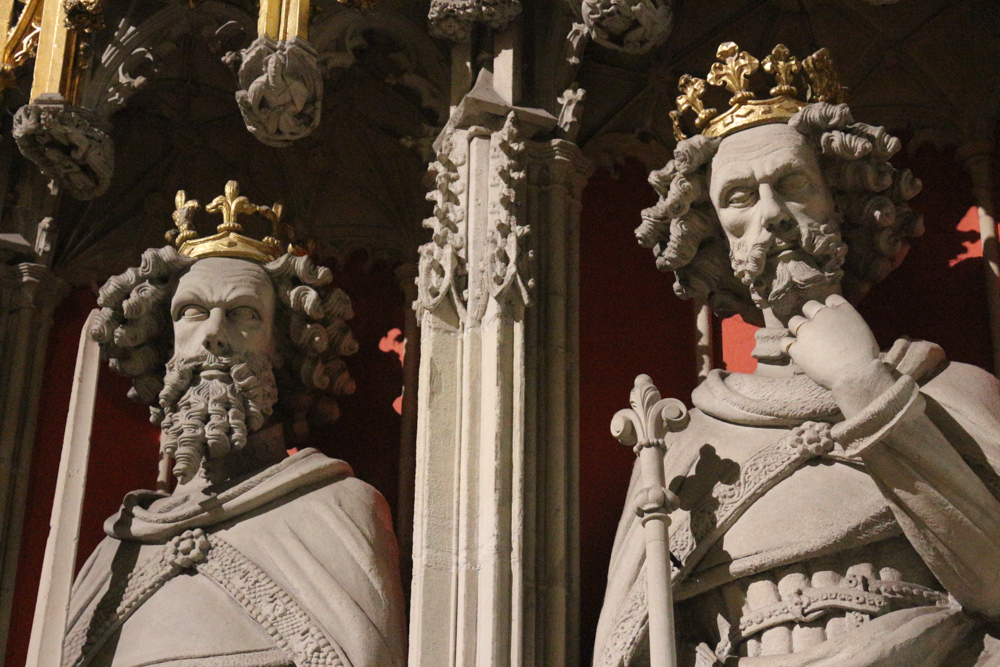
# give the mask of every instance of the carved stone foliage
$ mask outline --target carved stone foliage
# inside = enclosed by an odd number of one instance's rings
[[[228,61],[234,66],[239,63],[238,77],[240,88],[236,93],[236,99],[248,129],[254,136],[267,145],[283,147],[310,134],[319,125],[322,105],[323,79],[317,64],[316,52],[308,42],[299,38],[277,41],[261,35],[246,49],[232,56]]]
[[[13,136],[22,154],[35,163],[43,174],[50,178],[77,199],[88,200],[101,195],[110,183],[114,168],[114,147],[105,127],[96,115],[85,109],[67,106],[63,104],[31,103],[20,108],[14,116]]]
[[[430,35],[458,42],[468,40],[474,23],[481,23],[498,30],[503,29],[521,12],[521,0],[432,0],[428,17],[430,24]]]
[[[465,252],[465,236],[461,227],[466,214],[464,203],[468,185],[468,145],[464,131],[460,130],[444,138],[436,159],[428,168],[434,176],[434,189],[428,193],[427,199],[435,204],[433,215],[422,222],[423,226],[432,231],[432,240],[421,246],[417,277],[418,295],[414,305],[419,321],[425,311],[434,311],[447,296],[460,316],[464,316],[466,303],[467,263]]]
[[[526,171],[523,155],[525,145],[522,140],[512,111],[508,116],[501,130],[492,134],[490,142],[490,165],[487,244],[485,274],[489,295],[498,300],[511,296],[517,298],[525,305],[530,305],[530,289],[535,285],[529,276],[532,253],[529,247],[530,226],[524,223],[523,217]]]
[[[671,34],[674,18],[671,0],[584,0],[582,7],[582,16],[593,40],[605,47],[630,53],[645,53],[661,43]]]

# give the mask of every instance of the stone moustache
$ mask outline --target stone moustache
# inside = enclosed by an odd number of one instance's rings
[[[288,457],[284,434],[337,417],[335,395],[354,389],[340,356],[357,348],[345,321],[351,317],[350,299],[330,286],[331,274],[305,257],[286,254],[267,264],[221,255],[196,260],[169,246],[144,253],[142,265],[108,281],[99,296],[103,312],[92,333],[115,369],[135,377],[132,398],[150,403],[153,420],[161,424],[161,448],[173,461],[178,484],[172,494],[138,490],[127,495],[120,511],[104,524],[108,536],[86,562],[74,586],[63,650],[63,665],[179,665],[261,667],[404,665],[405,631],[397,549],[387,503],[374,488],[354,478],[349,465],[308,448]]]
[[[904,339],[882,354],[869,327],[851,304],[898,263],[921,222],[904,204],[920,189],[918,180],[886,163],[900,143],[883,129],[854,122],[846,105],[819,102],[778,121],[742,129],[722,138],[698,135],[678,143],[674,160],[650,179],[661,196],[636,232],[642,245],[653,249],[661,269],[675,271],[679,295],[706,298],[722,316],[738,313],[759,325],[753,375],[714,370],[693,394],[689,426],[666,437],[662,460],[668,492],[676,495],[669,540],[679,665],[759,667],[912,667],[1000,665],[996,624],[1000,607],[1000,383],[979,368],[948,361],[937,345]],[[649,665],[645,546],[640,519],[630,502],[620,521],[595,648],[594,666]],[[637,463],[628,498],[643,489]]]

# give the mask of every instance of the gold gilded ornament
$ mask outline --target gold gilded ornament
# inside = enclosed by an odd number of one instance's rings
[[[809,103],[820,101],[834,103],[844,102],[845,89],[841,86],[828,51],[824,48],[800,62],[785,45],[778,44],[762,62],[730,41],[718,46],[717,59],[705,80],[684,74],[678,82],[677,110],[670,112],[675,140],[685,139],[684,114],[694,115],[693,124],[695,131],[710,137],[723,137],[743,129],[776,122],[785,122]],[[707,84],[726,88],[731,94],[729,108],[720,113],[715,109],[706,109],[702,100]],[[771,99],[757,99],[750,85],[750,77],[762,66],[764,72],[774,79],[776,85],[770,88]],[[797,97],[800,90],[807,91],[804,100]],[[795,84],[798,77],[805,84],[800,87]]]
[[[809,97],[809,102],[827,102],[835,104],[846,102],[846,89],[841,85],[831,57],[827,48],[822,48],[804,60],[803,65],[810,78]]]
[[[695,121],[696,126],[700,129],[704,128],[717,114],[717,110],[713,108],[705,108],[701,99],[706,89],[706,81],[686,74],[680,78],[678,87],[682,94],[676,98],[679,113],[691,109],[698,115]]]
[[[717,86],[725,85],[733,95],[729,102],[732,106],[742,104],[755,97],[753,93],[749,91],[747,78],[757,70],[760,62],[746,51],[741,51],[735,42],[726,42],[719,46],[717,53],[718,62],[713,64],[707,79],[708,83]]]
[[[776,96],[781,95],[791,97],[797,94],[797,89],[791,84],[795,75],[799,72],[801,66],[797,59],[791,55],[789,49],[781,44],[774,46],[772,53],[763,60],[764,71],[775,77],[778,85],[770,89],[770,94]]]
[[[237,181],[228,181],[225,187],[225,194],[217,197],[204,208],[208,213],[220,213],[223,218],[214,235],[198,238],[192,224],[193,213],[200,207],[196,200],[187,200],[184,190],[178,191],[175,200],[176,209],[172,216],[177,229],[169,231],[166,236],[167,240],[177,246],[179,253],[193,258],[222,257],[240,258],[263,263],[271,262],[285,253],[279,240],[282,230],[281,220],[282,206],[276,203],[271,207],[252,204],[246,197],[239,194]],[[239,216],[257,213],[271,221],[272,233],[260,240],[243,235],[243,227],[238,221]],[[298,253],[297,249],[289,244],[286,251]]]

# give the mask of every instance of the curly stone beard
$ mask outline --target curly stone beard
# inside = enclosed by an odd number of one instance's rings
[[[835,214],[823,222],[805,221],[799,225],[798,248],[769,256],[777,240],[772,236],[765,241],[749,244],[741,240],[733,242],[730,253],[731,263],[736,275],[748,289],[757,307],[761,309],[770,308],[783,321],[789,317],[806,301],[840,282],[843,275],[842,267],[848,246],[841,240],[840,231],[841,215]]]
[[[259,353],[221,357],[206,351],[192,358],[173,358],[167,363],[163,389],[158,397],[162,412],[161,431],[161,450],[176,461],[172,472],[182,484],[189,482],[202,466],[203,460],[217,461],[233,451],[240,451],[246,444],[248,434],[261,429],[277,398],[277,389],[270,356]],[[197,374],[197,383],[192,384]]]

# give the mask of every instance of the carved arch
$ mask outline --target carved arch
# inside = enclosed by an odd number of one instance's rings
[[[220,52],[228,42],[248,43],[256,33],[256,17],[233,5],[219,0],[208,0],[190,9],[178,2],[169,3],[150,16],[134,20],[141,15],[144,2],[134,2],[113,33],[94,66],[93,73],[84,84],[81,96],[81,105],[107,118],[123,107],[131,96],[158,73],[160,62],[177,48],[177,41],[184,35],[198,34],[218,43]]]

